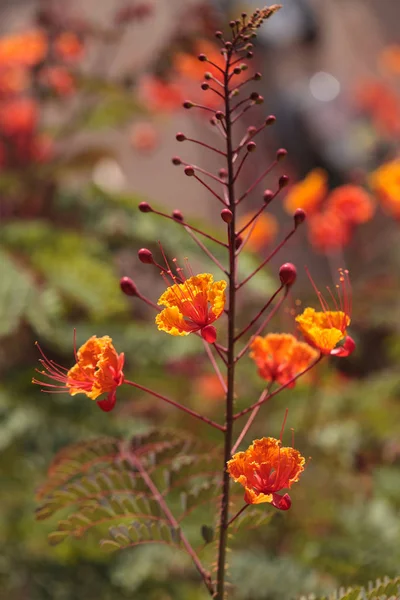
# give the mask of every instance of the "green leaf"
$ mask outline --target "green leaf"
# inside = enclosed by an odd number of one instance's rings
[[[214,539],[215,531],[213,527],[205,525],[201,525],[201,534],[206,544],[207,544],[211,543]]]

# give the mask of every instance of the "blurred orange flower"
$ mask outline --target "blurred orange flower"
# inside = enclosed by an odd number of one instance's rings
[[[300,474],[304,471],[305,459],[298,451],[290,447],[282,447],[280,440],[264,437],[253,442],[246,451],[237,453],[227,462],[227,470],[234,481],[240,483],[245,489],[244,501],[248,504],[270,503],[280,510],[288,510],[291,505],[291,498],[287,493],[282,496],[278,493],[283,489],[291,487],[293,483],[299,480]]]
[[[258,336],[254,339],[250,347],[252,351],[250,355],[258,367],[260,376],[268,382],[278,382],[284,385],[290,381],[309,366],[318,358],[319,354],[317,351],[306,343],[300,342],[291,334],[275,334],[271,333],[263,337]],[[288,387],[292,387],[296,384],[294,380]]]
[[[53,91],[61,96],[68,96],[72,94],[76,91],[76,83],[74,78],[70,72],[65,68],[61,66],[52,66],[42,70],[41,77],[44,83],[50,87]]]
[[[124,364],[124,353],[118,355],[109,336],[99,338],[93,336],[75,352],[76,364],[68,370],[47,358],[39,347],[42,357],[40,361],[45,370],[37,372],[62,385],[46,383],[33,379],[33,383],[47,387],[49,391],[55,390],[68,391],[71,396],[82,393],[94,401],[103,393],[108,393],[108,397],[97,403],[103,410],[108,411],[114,407],[116,398],[116,388],[124,382],[123,368]]]
[[[73,32],[64,32],[57,37],[54,43],[54,47],[57,54],[62,60],[69,61],[74,61],[78,60],[82,58],[84,53],[84,45],[80,38]]]
[[[263,213],[243,231],[242,236],[244,239],[250,230],[251,232],[246,246],[251,250],[258,251],[269,245],[275,240],[278,230],[278,223],[275,217],[268,213]],[[253,215],[249,213],[247,213],[239,218],[237,230],[240,230],[249,222]]]
[[[30,32],[8,36],[0,39],[0,65],[15,66],[22,66],[31,67],[41,62],[46,56],[48,48],[48,42],[46,34],[38,29]]]
[[[13,67],[5,66],[0,68],[0,95],[4,96],[16,94],[24,91],[28,87],[29,81],[29,76],[26,69],[23,67]]]
[[[317,168],[310,171],[306,177],[289,188],[284,201],[285,210],[292,215],[297,208],[302,208],[308,216],[318,208],[328,191],[328,175],[323,169]]]
[[[386,71],[395,75],[400,75],[400,44],[394,44],[386,47],[381,53],[379,57],[379,63],[382,69]]]
[[[216,342],[216,330],[211,324],[217,320],[224,311],[226,282],[222,280],[214,283],[212,274],[206,273],[192,276],[181,283],[176,283],[168,288],[158,300],[158,304],[167,307],[156,316],[156,322],[158,329],[175,336],[184,336],[199,330],[204,339],[210,343]]]
[[[312,215],[308,220],[308,237],[311,244],[317,251],[327,253],[343,249],[350,240],[351,231],[348,222],[344,220],[333,210],[326,211]]]
[[[204,400],[209,400],[214,401],[221,400],[225,398],[225,393],[223,389],[220,381],[218,377],[215,373],[204,373],[195,379],[194,387],[195,385],[196,394]]]
[[[149,111],[158,112],[160,111],[171,112],[176,110],[182,106],[184,99],[180,86],[174,83],[167,82],[152,76],[147,75],[141,78],[138,89],[138,96]]]
[[[328,354],[342,357],[347,356],[353,352],[355,348],[355,343],[347,334],[347,328],[350,324],[351,320],[351,294],[349,276],[347,270],[339,269],[339,284],[336,286],[338,298],[336,299],[329,289],[328,290],[333,301],[335,310],[331,310],[328,303],[317,288],[312,280],[311,281],[320,301],[322,311],[317,311],[313,308],[307,307],[302,314],[296,317],[296,321],[300,330],[307,342],[317,349],[323,354]],[[343,345],[337,346],[343,340]]]
[[[369,183],[372,190],[376,193],[378,198],[381,202],[385,209],[397,219],[400,219],[400,157],[384,164],[369,175]]]
[[[359,84],[355,94],[356,102],[360,109],[370,115],[374,125],[379,132],[387,136],[394,137],[400,135],[400,99],[396,91],[383,81],[373,79],[364,81]]]
[[[149,152],[153,150],[157,147],[159,139],[157,129],[151,122],[147,122],[143,121],[134,124],[131,131],[130,136],[130,142],[132,147],[136,150],[143,152]]]
[[[327,204],[327,211],[331,211],[335,213],[343,220],[350,224],[358,224],[367,222],[372,218],[375,209],[370,196],[362,187],[356,185],[348,184],[336,188],[329,194]]]
[[[37,104],[33,99],[20,97],[2,102],[0,106],[0,130],[7,136],[17,135],[23,133],[31,133],[37,124],[39,113]]]

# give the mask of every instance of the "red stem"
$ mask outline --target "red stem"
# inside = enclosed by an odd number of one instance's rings
[[[264,178],[267,175],[273,170],[278,163],[276,159],[257,179],[239,199],[237,200],[237,204],[238,204],[250,194]]]
[[[258,413],[261,408],[261,404],[253,410],[237,439],[234,445],[231,450],[231,454],[233,455],[237,449],[247,433],[255,419]],[[264,389],[258,401],[263,400],[269,393],[273,382],[270,382],[266,389]]]
[[[188,228],[202,235],[208,239],[224,247],[228,245],[203,231],[189,224],[185,221],[179,220],[169,215],[153,209],[152,212],[155,214],[171,220],[180,225]]]
[[[124,383],[131,386],[141,390],[153,396],[162,400],[167,403],[197,419],[223,432],[225,431],[225,427],[220,425],[212,420],[196,412],[191,409],[160,394],[146,387],[131,381],[125,379]]]
[[[235,340],[235,342],[239,340],[252,326],[260,317],[271,304],[280,291],[283,289],[284,285],[281,285],[271,297],[268,301],[257,314],[250,322],[240,333],[236,335]]]

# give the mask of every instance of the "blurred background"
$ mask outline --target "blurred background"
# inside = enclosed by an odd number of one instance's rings
[[[199,145],[175,141],[177,130],[213,145],[219,141],[206,113],[182,110],[182,101],[215,102],[210,92],[200,90],[205,68],[195,57],[200,51],[220,61],[213,33],[242,12],[256,10],[256,2],[176,0],[69,0],[0,0],[0,339],[0,598],[19,600],[204,600],[207,596],[185,558],[167,548],[150,545],[110,555],[100,551],[95,529],[82,540],[68,540],[54,548],[46,541],[56,522],[35,522],[35,494],[55,453],[68,444],[100,435],[127,436],[165,425],[196,431],[199,427],[148,396],[120,389],[116,410],[105,414],[85,398],[42,393],[31,381],[38,358],[35,340],[60,364],[71,365],[73,327],[77,329],[78,345],[92,335],[111,335],[118,352],[127,354],[127,377],[158,390],[218,420],[223,416],[221,389],[194,336],[175,339],[156,330],[150,308],[121,294],[118,278],[128,275],[155,302],[165,285],[156,270],[137,261],[137,250],[145,245],[157,253],[159,239],[169,256],[189,256],[194,270],[218,273],[179,224],[136,210],[142,200],[168,213],[177,208],[194,224],[222,236],[220,210],[209,193],[170,162],[174,154],[217,172],[215,157]],[[278,121],[261,135],[239,185],[244,192],[274,158],[277,147],[290,153],[244,203],[243,219],[260,205],[264,188],[276,189],[279,175],[288,174],[291,182],[254,229],[241,259],[241,274],[251,272],[291,228],[294,209],[304,207],[309,219],[238,300],[243,325],[277,287],[277,268],[288,259],[297,265],[300,276],[287,306],[269,330],[295,332],[294,313],[303,304],[315,306],[317,301],[302,267],[307,264],[320,288],[335,283],[338,267],[349,267],[353,286],[352,334],[358,349],[349,359],[331,359],[262,409],[250,436],[278,436],[286,406],[301,454],[312,457],[300,485],[294,488],[290,513],[276,514],[268,525],[237,537],[229,561],[232,598],[255,600],[295,599],[304,594],[326,594],[340,585],[363,584],[379,577],[400,575],[400,372],[400,75],[399,2],[389,0],[282,0],[283,8],[260,30],[249,72],[262,71],[263,79],[254,86],[265,98],[264,104],[245,114],[237,128],[238,138],[271,113]],[[252,361],[244,359],[239,369],[237,408],[255,401],[263,387]]]

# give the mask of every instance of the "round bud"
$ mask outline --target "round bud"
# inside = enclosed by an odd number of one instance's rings
[[[305,221],[306,217],[306,212],[301,208],[297,208],[294,214],[294,218],[295,228],[296,228]]]
[[[182,162],[180,158],[176,156],[172,158],[172,163],[176,166],[178,166],[182,164]]]
[[[194,105],[193,103],[189,101],[186,101],[183,103],[183,107],[186,109],[191,109]]]
[[[232,90],[231,95],[231,97],[236,97],[239,93],[239,89],[235,88],[237,89]]]
[[[176,135],[176,140],[180,142],[182,142],[186,140],[186,136],[181,132],[178,132]]]
[[[283,148],[279,148],[276,154],[276,157],[279,162],[280,161],[284,159],[287,155],[287,150]]]
[[[182,222],[184,221],[184,219],[183,215],[181,211],[176,209],[176,210],[173,211],[172,216],[174,219],[174,220]]]
[[[193,167],[191,166],[186,166],[184,170],[185,175],[189,176],[193,176],[195,172]]]
[[[247,13],[243,12],[242,11],[241,16],[244,20],[245,19],[247,18]]]
[[[243,238],[239,235],[240,236],[236,236],[235,241],[235,249],[238,250],[242,244],[243,242]]]
[[[253,102],[254,101],[258,100],[259,96],[260,96],[258,92],[253,92],[250,94],[250,98]]]
[[[250,43],[246,45],[244,49],[247,51],[251,51],[253,48],[253,44]]]
[[[140,261],[145,264],[153,264],[154,262],[152,253],[149,249],[145,248],[141,248],[138,252],[138,256]]]
[[[254,80],[257,81],[261,80],[262,76],[263,75],[259,72],[256,72],[253,77]]]
[[[139,210],[144,213],[152,212],[153,210],[149,204],[150,203],[145,202],[141,202],[138,206]]]
[[[253,52],[249,51],[251,52],[247,52],[246,56],[249,60],[250,59],[254,56]]]
[[[293,285],[296,279],[297,275],[297,270],[294,264],[288,262],[282,265],[279,270],[279,275],[282,285],[289,286]]]
[[[263,103],[264,101],[264,97],[260,95],[259,96],[255,102],[255,104],[259,105]]]
[[[269,189],[266,189],[264,192],[263,197],[265,204],[269,204],[273,199],[275,195],[273,191]]]
[[[257,132],[257,128],[255,126],[252,126],[248,127],[247,131],[248,135],[253,135]]]
[[[215,37],[218,39],[220,39],[224,36],[223,35],[222,31],[217,31],[215,33]]]
[[[236,75],[239,75],[242,71],[241,67],[238,66],[233,69],[233,73]]]
[[[241,71],[243,72],[247,70],[248,70],[248,65],[246,63],[242,63],[240,66]]]
[[[136,296],[138,295],[138,291],[136,286],[132,279],[128,277],[122,277],[120,280],[120,287],[123,293],[128,296]]]
[[[282,175],[279,179],[279,188],[281,189],[285,187],[289,184],[289,177],[286,175]]]
[[[205,91],[209,89],[209,84],[205,82],[204,81],[201,85],[201,89]]]
[[[207,60],[207,56],[203,53],[198,56],[198,60],[202,62],[206,62]]]
[[[223,209],[221,212],[221,217],[224,222],[229,224],[230,223],[232,222],[233,216],[231,210],[227,209]]]
[[[220,170],[219,168],[218,174],[221,179],[224,179],[228,177],[228,172],[225,168],[221,168]]]
[[[224,113],[222,111],[218,111],[215,113],[215,117],[218,121],[222,121],[225,117]]]
[[[254,152],[256,150],[257,146],[255,142],[252,141],[247,144],[247,151],[250,152]]]
[[[212,78],[212,74],[210,72],[206,72],[204,75],[204,78],[207,80],[211,80]]]
[[[276,117],[274,115],[270,115],[266,118],[265,123],[267,125],[271,125],[276,121]]]
[[[236,22],[233,20],[232,19],[229,23],[229,25],[232,29],[233,28],[236,26]]]
[[[228,50],[232,48],[232,43],[230,41],[226,41],[228,42],[225,42],[225,48]]]

